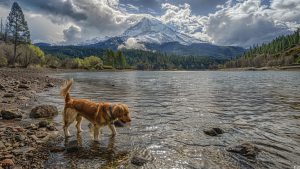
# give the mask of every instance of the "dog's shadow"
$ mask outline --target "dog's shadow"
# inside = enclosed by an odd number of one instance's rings
[[[82,138],[80,134],[77,134],[76,138],[78,142],[78,150],[76,151],[68,152],[67,150],[66,156],[71,156],[69,157],[74,158],[74,156],[79,159],[99,159],[99,158],[108,160],[109,162],[113,162],[116,157],[115,142],[115,136],[110,136],[108,142],[107,147],[105,146],[104,148],[103,144],[100,144],[99,142],[91,140],[90,145],[83,145]],[[69,138],[65,138],[65,143],[68,144],[69,142]]]

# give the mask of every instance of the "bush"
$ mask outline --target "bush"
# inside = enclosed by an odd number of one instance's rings
[[[115,69],[111,66],[103,66],[103,69]]]
[[[5,57],[1,57],[0,60],[0,66],[7,66],[8,65],[8,61]]]

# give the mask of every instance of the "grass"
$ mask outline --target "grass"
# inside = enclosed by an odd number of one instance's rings
[[[14,112],[13,111],[9,111],[9,113],[14,114]]]
[[[47,121],[47,125],[50,125],[52,122],[51,121]]]

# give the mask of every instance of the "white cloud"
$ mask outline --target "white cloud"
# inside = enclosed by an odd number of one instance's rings
[[[129,4],[127,4],[130,9],[134,10],[139,11],[139,7]]]
[[[118,50],[120,50],[124,48],[127,49],[134,49],[147,50],[147,49],[144,44],[141,44],[137,43],[136,39],[132,38],[129,38],[125,43],[125,45],[122,45],[118,46]]]
[[[254,43],[260,43],[258,44],[269,42],[276,37],[283,34],[285,35],[290,33],[300,25],[300,0],[272,0],[270,7],[261,4],[261,0],[240,0],[239,3],[233,4],[232,0],[228,0],[224,5],[218,5],[219,10],[216,12],[207,16],[193,15],[189,5],[187,4],[175,6],[167,3],[162,5],[162,9],[167,9],[163,16],[157,17],[157,18],[171,27],[178,29],[178,31],[203,40],[211,42],[218,45],[230,45],[248,47]]]

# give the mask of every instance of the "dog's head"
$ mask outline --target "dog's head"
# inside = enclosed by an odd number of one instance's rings
[[[129,110],[126,105],[121,104],[117,106],[116,109],[118,118],[124,123],[132,121],[131,120],[131,118],[129,116]]]

